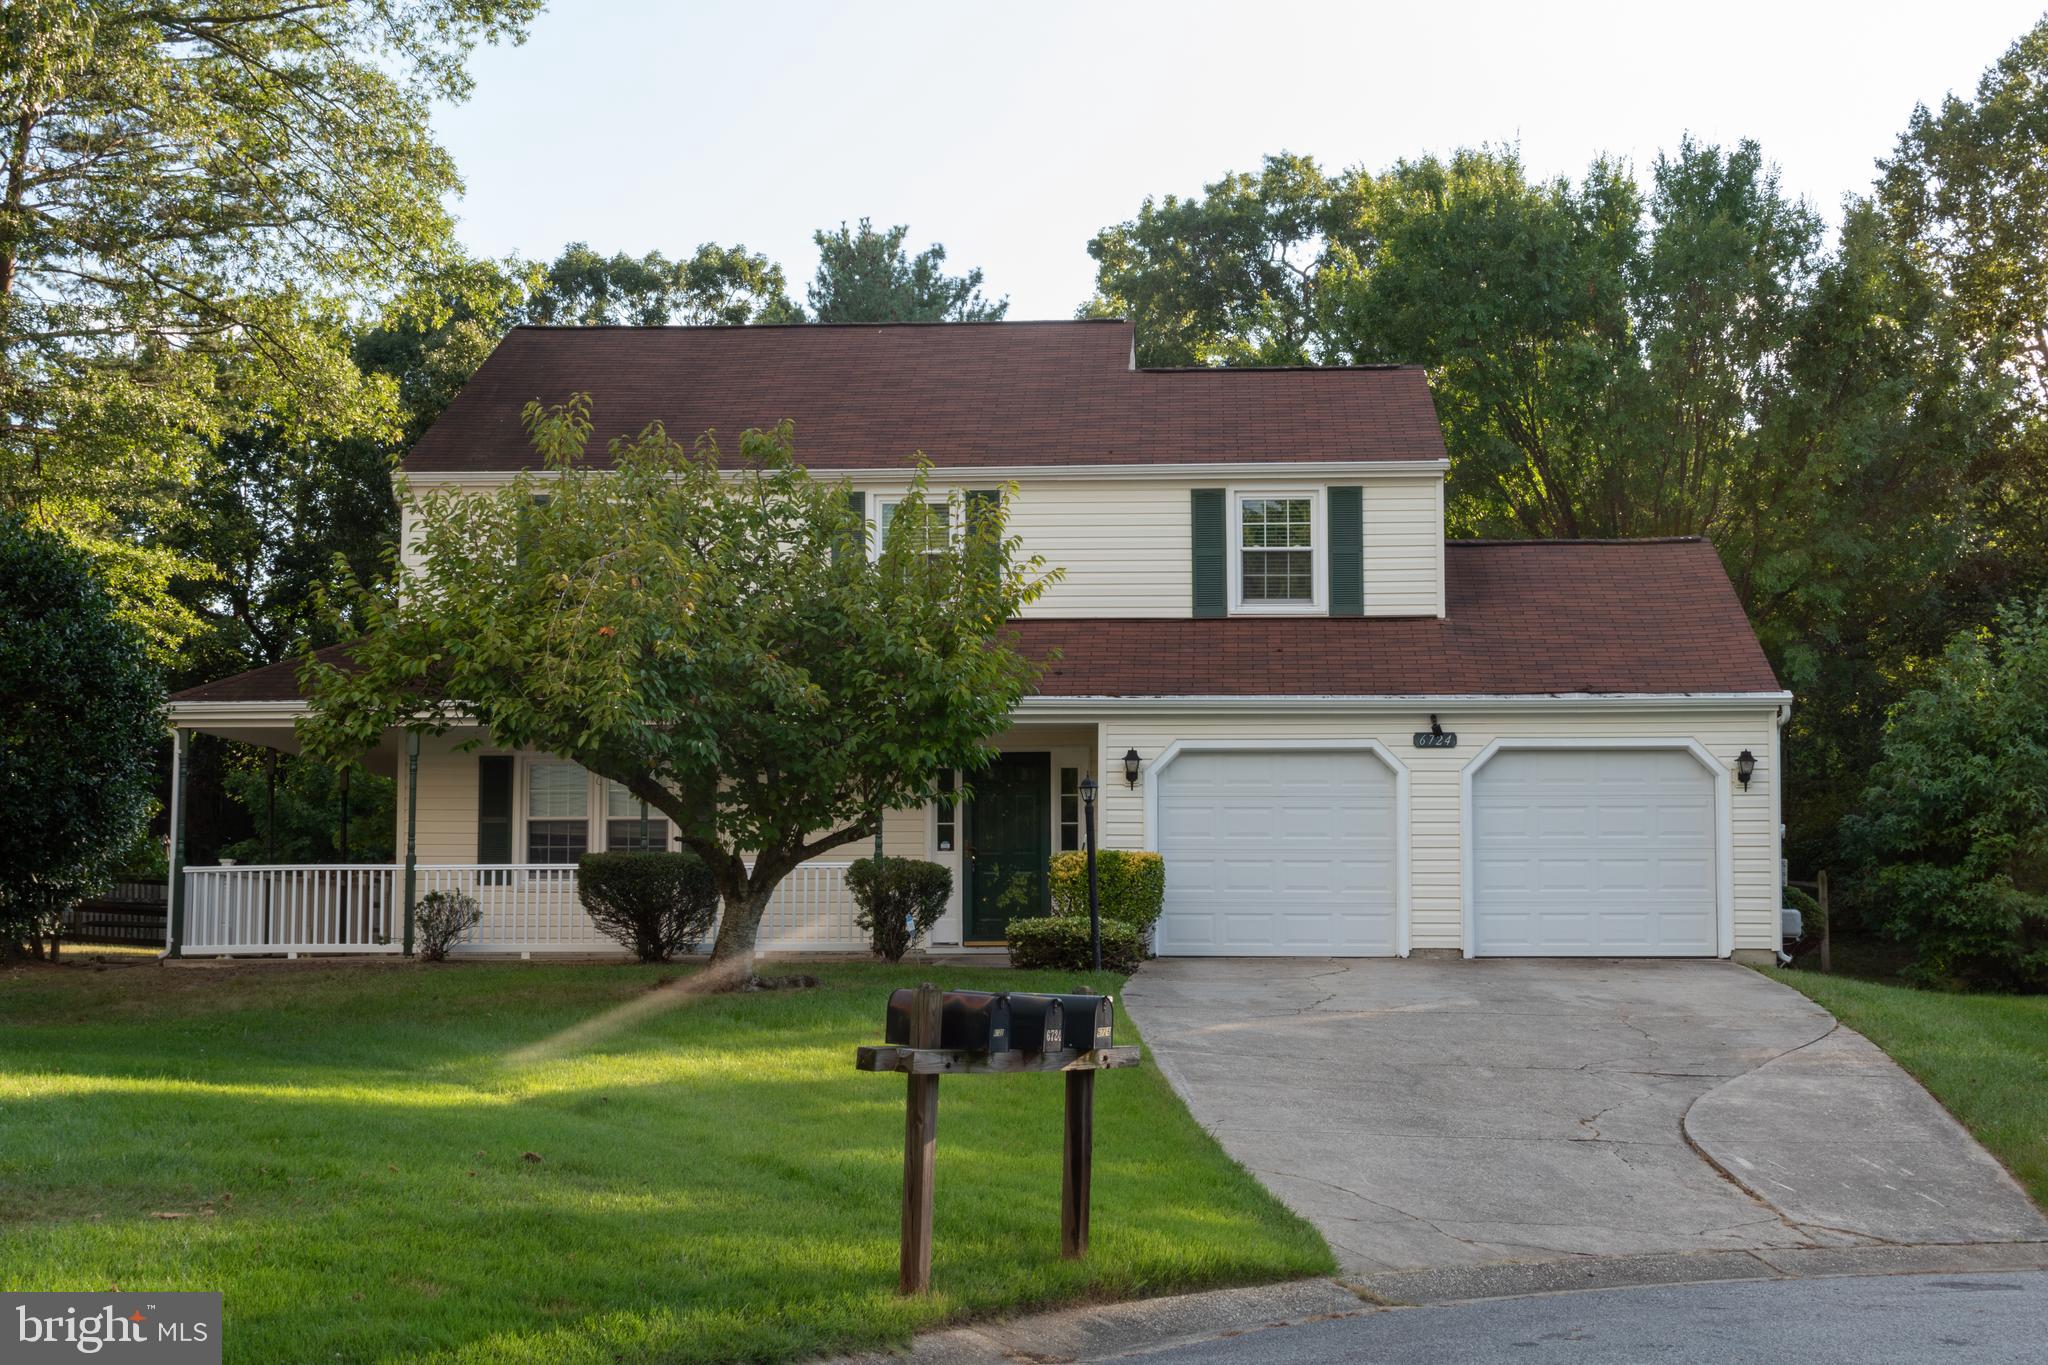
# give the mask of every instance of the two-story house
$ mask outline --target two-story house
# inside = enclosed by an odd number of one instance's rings
[[[1080,846],[1080,778],[1098,779],[1103,846],[1160,850],[1169,888],[1156,943],[1161,954],[1766,956],[1778,946],[1780,731],[1791,698],[1775,679],[1712,547],[1695,539],[1614,542],[1461,542],[1444,538],[1445,447],[1424,373],[1415,367],[1153,370],[1135,367],[1132,328],[1120,320],[959,325],[520,329],[510,334],[403,463],[414,490],[490,488],[537,462],[518,420],[525,402],[591,393],[599,439],[659,420],[678,438],[793,420],[802,462],[845,480],[879,526],[921,451],[940,489],[1007,492],[1013,534],[1065,574],[1015,627],[1026,652],[1060,655],[1018,710],[970,801],[887,816],[885,849],[952,866],[956,901],[933,935],[935,946],[999,945],[1020,898],[993,893],[1024,875],[1041,905],[1047,856]],[[398,816],[414,829],[423,890],[460,883],[491,903],[478,946],[524,950],[600,947],[573,899],[573,862],[583,851],[665,842],[668,831],[617,789],[545,753],[507,753],[460,732],[427,743],[418,759],[416,808]],[[301,928],[264,927],[262,943],[309,950],[389,934],[394,871],[191,869],[186,951],[256,951],[255,904],[304,906]],[[173,699],[177,727],[291,748],[290,721],[304,706],[292,664],[195,687]],[[764,948],[861,947],[831,865],[793,880],[762,931]],[[404,771],[395,738],[373,760]]]

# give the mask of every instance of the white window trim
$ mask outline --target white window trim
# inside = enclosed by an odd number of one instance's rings
[[[531,865],[530,825],[535,818],[531,814],[532,794],[532,773],[536,764],[553,764],[574,761],[547,754],[521,754],[517,769],[516,795],[517,825],[515,851],[520,865]],[[586,850],[599,851],[603,822],[598,810],[602,797],[601,783],[596,776],[584,769],[586,781],[585,812]]]
[[[531,864],[530,824],[534,818],[531,813],[532,773],[535,764],[574,762],[546,754],[521,754],[516,769],[515,797],[517,817],[515,851],[520,865]],[[586,817],[586,850],[594,853],[610,851],[610,820],[606,780],[586,769]],[[669,829],[668,848],[675,848],[674,826],[664,814],[650,808],[649,823],[664,825]]]
[[[910,490],[906,485],[885,490],[865,489],[868,552],[870,560],[879,559],[883,546],[882,508],[885,503],[893,505],[908,496]],[[928,487],[925,491],[927,506],[949,506],[960,504],[958,515],[948,514],[948,540],[956,547],[963,541],[965,516],[965,491],[948,488]]]
[[[1231,615],[1327,615],[1328,539],[1325,490],[1321,485],[1250,485],[1229,487],[1226,524],[1229,609]],[[1310,505],[1312,566],[1311,573],[1311,600],[1303,603],[1245,602],[1242,592],[1242,511],[1245,500],[1260,498],[1309,499]]]

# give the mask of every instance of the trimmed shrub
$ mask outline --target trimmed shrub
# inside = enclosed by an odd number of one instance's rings
[[[848,870],[845,880],[857,906],[856,925],[869,935],[873,953],[891,963],[898,962],[943,914],[953,885],[950,870],[941,864],[915,859],[885,857],[856,860]]]
[[[415,911],[416,950],[422,959],[436,962],[445,960],[449,949],[457,938],[480,921],[481,911],[475,898],[464,893],[437,891],[429,893],[418,901]]]
[[[1006,929],[1011,966],[1021,969],[1091,970],[1093,966],[1089,923],[1085,915],[1079,918],[1062,916],[1010,920]],[[1102,969],[1122,973],[1136,971],[1143,957],[1139,931],[1131,925],[1105,918],[1101,923]]]
[[[709,930],[717,914],[719,899],[711,872],[695,854],[683,852],[586,853],[578,863],[578,889],[585,908],[600,930],[630,949],[643,962],[666,961],[676,953],[691,951]]]
[[[1098,885],[1102,919],[1127,924],[1142,932],[1153,926],[1162,911],[1165,880],[1163,857],[1155,852],[1114,849],[1097,849]],[[1051,898],[1056,916],[1088,918],[1086,852],[1076,851],[1054,854],[1050,864]]]

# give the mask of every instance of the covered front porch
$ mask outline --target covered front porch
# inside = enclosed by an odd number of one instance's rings
[[[549,755],[501,750],[473,729],[422,737],[391,731],[362,761],[371,772],[396,779],[395,860],[190,866],[185,855],[186,777],[191,736],[206,734],[293,755],[300,751],[294,725],[305,705],[296,695],[213,697],[188,693],[173,699],[172,855],[164,947],[169,956],[410,954],[414,947],[412,908],[437,891],[472,897],[482,917],[450,950],[467,956],[617,955],[625,951],[585,913],[577,886],[577,862],[584,853],[674,847],[669,825],[609,783]],[[960,799],[885,814],[880,840],[855,844],[797,868],[779,887],[762,922],[756,951],[784,955],[868,952],[844,876],[853,861],[874,851],[940,862],[954,873],[953,901],[927,940],[930,949],[1001,952],[1008,919],[1047,912],[1050,902],[1048,864],[1054,854],[1083,847],[1081,780],[1096,771],[1096,725],[1019,724],[993,741],[1001,756],[990,769],[955,777]],[[232,681],[295,693],[296,678],[259,672]]]

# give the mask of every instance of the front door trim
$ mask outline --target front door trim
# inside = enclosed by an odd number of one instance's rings
[[[961,947],[1001,947],[1007,940],[978,934],[975,922],[977,872],[976,831],[980,804],[987,798],[971,794],[959,804],[957,838],[961,870]],[[1010,758],[1043,759],[1049,772],[1043,796],[1046,805],[1046,819],[1039,822],[1049,887],[1049,862],[1057,842],[1056,828],[1058,816],[1056,787],[1059,767],[1052,749],[1018,749],[1001,749],[990,768]],[[1042,913],[1050,913],[1049,907],[1041,907]]]
[[[1694,738],[1615,738],[1554,736],[1495,738],[1461,769],[1460,824],[1463,957],[1475,957],[1476,909],[1474,891],[1474,778],[1499,752],[1509,749],[1541,749],[1587,751],[1618,750],[1684,751],[1709,772],[1714,781],[1716,831],[1717,957],[1728,958],[1732,953],[1734,936],[1732,806],[1729,769]],[[1775,773],[1765,776],[1775,784]]]
[[[1144,793],[1144,848],[1158,852],[1160,776],[1184,753],[1225,751],[1360,752],[1371,754],[1391,771],[1395,784],[1395,836],[1396,878],[1395,899],[1396,957],[1410,956],[1412,910],[1410,856],[1413,837],[1410,813],[1410,773],[1408,767],[1376,738],[1322,739],[1175,739],[1146,766]],[[1163,917],[1155,932],[1154,951],[1163,956],[1169,951]]]

